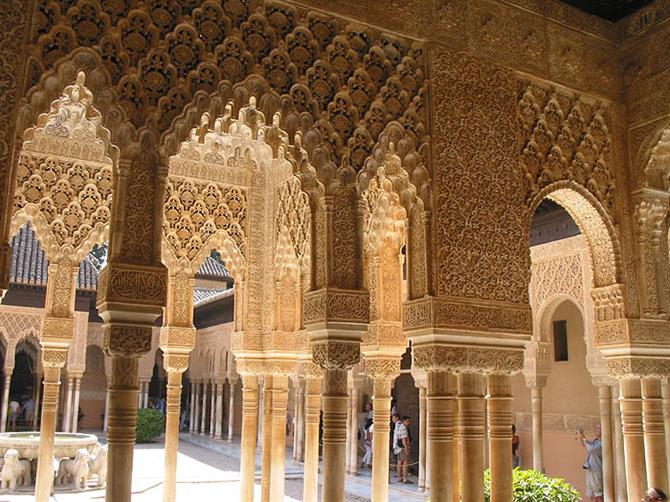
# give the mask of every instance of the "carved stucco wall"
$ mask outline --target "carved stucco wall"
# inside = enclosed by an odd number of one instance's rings
[[[191,381],[195,379],[204,379],[221,381],[226,378],[236,378],[237,374],[233,360],[231,343],[234,326],[233,322],[197,330],[195,347],[190,355],[189,374]]]
[[[606,371],[603,356],[594,345],[593,333],[594,327],[594,304],[590,293],[593,286],[592,268],[587,241],[583,235],[573,237],[531,247],[531,280],[529,289],[531,306],[533,313],[533,340],[552,343],[552,315],[564,300],[570,300],[577,306],[583,319],[584,337],[587,353],[586,366],[593,377],[605,377]]]
[[[516,176],[515,167],[517,161],[516,84],[515,74],[501,67],[480,62],[461,54],[454,54],[442,47],[436,46],[431,51],[435,171],[435,234],[436,292],[441,295],[475,298],[516,303],[527,303],[527,289],[529,281],[528,238],[522,208],[524,195],[522,181]]]

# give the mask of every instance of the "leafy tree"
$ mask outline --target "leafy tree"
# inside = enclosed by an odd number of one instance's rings
[[[136,439],[137,443],[145,443],[153,441],[161,435],[165,427],[165,421],[163,415],[158,410],[147,408],[138,409],[137,418],[137,422]]]
[[[537,471],[531,470],[522,470],[517,468],[513,472],[513,502],[580,502],[581,498],[580,494],[569,484],[560,478],[551,478]],[[490,474],[490,470],[485,470],[485,496],[486,502],[490,502],[490,489],[491,483]]]

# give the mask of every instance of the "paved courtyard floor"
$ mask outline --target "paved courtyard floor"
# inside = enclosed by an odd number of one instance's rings
[[[239,500],[239,468],[240,444],[219,441],[196,435],[182,434],[179,448],[178,465],[177,500],[189,502],[214,500],[231,502]],[[163,492],[163,467],[164,451],[162,441],[153,444],[137,445],[135,450],[133,474],[133,501],[144,502],[161,502]],[[293,462],[290,458],[290,451],[287,449],[285,502],[302,502],[303,476],[302,464]],[[358,476],[347,476],[346,489],[348,502],[365,502],[370,500],[370,471],[366,470]],[[417,502],[425,500],[425,496],[419,494],[415,486],[391,482],[389,502]],[[52,502],[104,501],[104,490],[92,488],[86,491],[76,493],[58,492],[51,498]],[[34,499],[32,493],[0,494],[0,502],[27,502]],[[256,500],[260,500],[260,472],[257,471]],[[261,464],[257,455],[257,465]]]

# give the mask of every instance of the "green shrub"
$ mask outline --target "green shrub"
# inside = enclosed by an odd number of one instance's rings
[[[525,470],[515,469],[513,472],[513,502],[580,502],[581,497],[577,491],[569,484],[562,479],[549,477],[539,472],[532,470]],[[486,502],[490,502],[490,472],[488,469],[485,473],[485,496]]]
[[[145,409],[138,409],[137,419],[136,440],[137,443],[144,443],[153,441],[163,433],[165,426],[165,421],[163,415],[158,410],[145,408]]]

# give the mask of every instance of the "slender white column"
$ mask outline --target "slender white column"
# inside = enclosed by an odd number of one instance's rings
[[[201,401],[202,399],[201,411],[200,434],[206,434],[206,428],[207,406],[207,397],[208,395],[207,390],[208,384],[204,380],[202,383],[202,394]]]
[[[426,388],[422,385],[419,389],[419,468],[418,487],[420,492],[424,491],[426,487],[426,447],[427,443],[426,438],[426,420],[427,416],[426,409]]]
[[[606,385],[601,385],[598,387],[599,393],[599,407],[601,423],[602,459],[603,484],[604,488],[604,502],[614,502],[615,492],[615,481],[612,434],[611,399],[610,387]]]
[[[214,430],[216,439],[222,439],[223,417],[223,400],[224,386],[223,382],[217,383],[216,405],[215,426]]]
[[[190,385],[190,409],[189,432],[194,432],[195,409],[195,405],[196,395],[195,389],[197,384],[191,380]]]
[[[621,412],[619,398],[619,392],[618,385],[614,385],[611,389],[612,400],[611,404],[613,421],[613,437],[615,472],[616,486],[615,490],[616,494],[616,502],[627,502],[627,486],[625,466],[625,456],[621,417]]]
[[[144,401],[143,406],[144,408],[148,408],[149,406],[149,388],[150,382],[146,381],[148,382],[145,382]]]
[[[71,419],[72,413],[72,403],[73,385],[74,377],[68,377],[67,382],[67,393],[65,403],[64,417],[62,427],[64,432],[70,432]]]
[[[75,385],[73,402],[72,411],[72,422],[70,430],[71,432],[76,433],[78,430],[79,403],[80,401],[80,393],[81,377],[74,377],[74,385]],[[35,414],[37,413],[35,410]]]
[[[542,386],[536,385],[531,387],[531,399],[532,421],[532,435],[533,457],[533,469],[539,472],[543,472],[544,468],[543,461],[543,425],[542,418],[543,414],[542,409]]]
[[[350,432],[349,455],[349,473],[355,475],[358,473],[358,411],[359,405],[357,380],[354,380],[351,390],[350,403],[350,417],[349,428]]]
[[[304,387],[301,380],[298,380],[297,395],[298,408],[297,419],[297,456],[296,460],[299,462],[304,462],[304,441],[305,437],[304,396]]]
[[[7,421],[9,400],[11,380],[13,368],[5,368],[4,381],[3,393],[2,402],[2,408],[0,420],[0,432],[5,432],[7,429]]]
[[[662,400],[663,412],[665,435],[665,441],[668,464],[667,468],[670,474],[670,383],[667,378],[662,380]]]
[[[195,411],[193,431],[196,433],[198,433],[200,429],[201,411],[201,401],[200,394],[202,390],[202,382],[195,382]]]
[[[294,399],[293,422],[293,440],[292,457],[294,461],[297,461],[298,453],[297,449],[298,437],[298,388],[299,382],[297,378],[291,381],[293,392]]]
[[[108,431],[109,419],[109,402],[110,398],[109,391],[109,385],[108,383],[106,390],[105,406],[104,417],[103,428],[103,432],[107,432]]]
[[[232,442],[234,435],[234,420],[235,410],[234,406],[235,400],[235,389],[236,379],[229,379],[229,402],[228,425],[228,436],[227,438],[228,442]]]
[[[217,390],[218,384],[215,382],[211,382],[210,387],[210,411],[209,430],[209,434],[212,438],[215,434],[216,409],[216,400]]]

